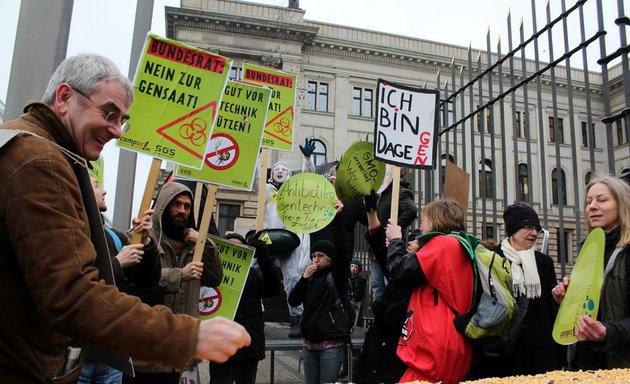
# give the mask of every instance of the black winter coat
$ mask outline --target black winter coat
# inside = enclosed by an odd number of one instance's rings
[[[396,279],[390,279],[384,291],[381,300],[374,304],[373,310],[374,316],[374,321],[366,333],[364,344],[359,360],[356,379],[357,383],[393,383],[399,381],[407,367],[398,357],[396,351],[411,294],[412,289],[400,285]],[[366,237],[383,271],[387,271],[387,248],[385,244],[385,230],[383,225],[372,234],[367,233]],[[396,244],[404,250],[404,242],[400,240]]]

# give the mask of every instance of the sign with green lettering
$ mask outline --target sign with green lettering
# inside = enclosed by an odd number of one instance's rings
[[[285,72],[280,71],[245,63],[243,67],[243,81],[250,83],[266,86],[272,89],[271,100],[269,104],[269,112],[264,132],[262,146],[267,148],[281,150],[292,151],[295,124],[294,120],[295,114],[296,76]]]
[[[604,262],[605,232],[600,228],[595,228],[590,233],[583,244],[571,274],[569,283],[557,314],[552,333],[553,339],[562,346],[578,342],[575,333],[578,326],[578,321],[580,317],[585,315],[597,320],[601,290],[604,278]]]
[[[287,228],[297,233],[311,233],[323,228],[331,222],[336,214],[336,210],[333,207],[337,199],[333,185],[326,179],[322,176],[312,173],[300,173],[289,178],[283,183],[278,192],[276,209],[280,218]]]
[[[134,101],[129,111],[130,117],[117,144],[123,148],[194,168],[200,169],[210,141],[210,135],[218,110],[231,65],[231,59],[172,40],[149,34],[145,43],[142,56],[139,62],[134,82]]]
[[[223,268],[223,279],[221,284],[217,287],[208,287],[202,286],[200,291],[199,306],[200,319],[207,319],[217,316],[221,316],[233,320],[235,316],[245,283],[248,275],[255,251],[255,249],[249,246],[236,244],[216,236],[209,235],[208,238],[214,242],[221,260]]]
[[[335,188],[337,195],[342,201],[350,201],[365,196],[369,196],[372,190],[378,190],[382,183],[385,176],[386,170],[385,163],[379,161],[374,158],[373,151],[373,144],[369,142],[356,142],[347,149],[342,158],[338,166]]]
[[[377,98],[374,137],[375,137],[374,157],[387,163],[407,167],[432,169],[434,165],[435,153],[437,149],[438,135],[438,109],[439,91],[430,89],[414,88],[379,79],[377,85]]]
[[[218,117],[210,139],[210,144],[201,171],[180,165],[175,168],[176,177],[199,180],[249,191],[251,190],[257,161],[257,157],[261,143],[271,92],[269,88],[229,80],[225,88]]]

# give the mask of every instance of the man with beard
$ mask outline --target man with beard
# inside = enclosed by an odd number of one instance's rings
[[[221,262],[213,243],[207,240],[201,262],[192,261],[198,233],[194,227],[192,191],[184,185],[176,182],[165,183],[157,198],[152,219],[153,224],[150,234],[151,241],[155,242],[160,257],[161,273],[159,283],[139,297],[146,303],[150,305],[162,304],[168,307],[176,314],[186,314],[197,317],[199,313],[198,308],[200,285],[215,287],[220,284],[223,273]],[[134,361],[136,377],[125,376],[123,383],[179,383],[180,372],[163,366]]]

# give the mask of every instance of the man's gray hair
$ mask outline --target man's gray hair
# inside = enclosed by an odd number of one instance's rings
[[[42,97],[42,102],[49,105],[53,105],[55,98],[55,93],[58,86],[63,83],[68,83],[74,88],[88,96],[97,91],[98,91],[100,80],[117,81],[126,89],[130,105],[133,100],[133,86],[127,77],[121,73],[115,63],[101,55],[95,54],[80,54],[66,59],[59,65],[51,77],[46,90]]]

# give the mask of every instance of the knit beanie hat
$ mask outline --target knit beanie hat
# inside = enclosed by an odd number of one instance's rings
[[[332,242],[327,240],[318,240],[311,248],[311,255],[316,252],[321,252],[325,254],[330,258],[332,259],[334,255],[334,246]]]
[[[360,272],[362,269],[362,263],[360,259],[355,258],[351,260],[351,265],[356,265],[359,269]]]
[[[245,238],[241,235],[240,234],[235,232],[230,232],[232,233],[226,233],[224,237],[227,240],[232,239],[236,239],[240,240],[242,244],[247,244],[247,242]]]
[[[520,203],[516,203],[507,207],[503,214],[504,221],[506,228],[506,233],[508,237],[511,236],[520,229],[526,226],[536,226],[540,232],[541,226],[537,213],[530,206]]]

